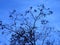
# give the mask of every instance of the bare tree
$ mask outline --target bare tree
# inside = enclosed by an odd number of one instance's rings
[[[48,36],[50,33],[52,29],[52,27],[48,26],[49,21],[45,18],[53,13],[50,9],[51,8],[46,8],[43,3],[43,5],[42,5],[38,5],[37,8],[34,9],[33,7],[30,7],[28,11],[27,9],[25,12],[25,14],[21,13],[16,13],[16,10],[12,10],[14,11],[10,13],[12,14],[9,15],[9,17],[12,21],[12,23],[10,24],[2,24],[2,21],[0,21],[0,29],[3,29],[4,31],[4,28],[8,30],[9,30],[9,32],[13,34],[11,36],[10,41],[10,45],[36,45],[36,41],[38,40],[42,40],[42,44],[40,45],[44,45],[45,40]],[[39,29],[39,32],[36,31]],[[35,15],[35,13],[36,13],[36,14]],[[38,24],[38,22],[39,22],[39,23]],[[36,26],[37,25],[39,26]],[[41,30],[40,31],[40,29],[41,29]],[[14,33],[12,33],[12,32],[13,32]],[[2,32],[2,34],[3,34],[3,33]],[[49,42],[48,41],[48,43],[49,43]]]

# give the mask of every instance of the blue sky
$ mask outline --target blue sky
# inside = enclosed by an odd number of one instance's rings
[[[53,10],[54,13],[51,18],[53,20],[50,20],[54,22],[52,22],[54,26],[55,24],[57,28],[60,27],[59,24],[60,26],[60,18],[59,20],[60,16],[60,11],[59,7],[60,9],[59,3],[60,5],[60,1],[58,0],[0,0],[0,19],[7,18],[8,14],[9,16],[9,11],[13,11],[11,10],[15,9],[20,12],[27,8],[31,6],[36,6],[42,3],[43,3],[47,6],[46,7],[52,8],[50,9]]]
[[[60,30],[60,0],[0,0],[0,20],[5,20],[6,22],[9,14],[9,11],[11,11],[15,9],[19,12],[20,12],[26,9],[31,6],[33,6],[33,7],[38,5],[42,3],[44,3],[46,7],[48,7],[53,11],[53,15],[47,18],[51,21],[50,24]]]

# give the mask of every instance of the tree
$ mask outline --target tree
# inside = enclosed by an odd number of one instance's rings
[[[9,15],[9,17],[12,21],[12,23],[10,24],[3,24],[1,20],[0,23],[0,29],[4,30],[5,29],[9,30],[10,33],[12,33],[11,36],[10,41],[10,45],[36,45],[36,41],[38,40],[42,40],[42,44],[40,45],[44,45],[45,41],[45,40],[49,35],[51,31],[53,28],[49,26],[47,26],[49,22],[46,18],[48,16],[52,14],[53,12],[49,9],[51,8],[46,8],[44,5],[44,4],[37,6],[37,9],[35,9],[32,7],[30,7],[28,11],[27,9],[25,12],[25,14],[21,13],[16,13],[16,10],[12,10],[14,11],[10,13],[12,14]],[[4,31],[1,33],[4,34]],[[39,32],[37,32],[38,30],[39,28]],[[47,42],[47,44],[49,43],[51,42]],[[36,14],[35,15],[35,13],[36,13]],[[39,24],[38,25],[38,23],[39,23]]]

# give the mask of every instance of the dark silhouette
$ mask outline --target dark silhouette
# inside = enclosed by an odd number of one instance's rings
[[[45,42],[45,40],[48,36],[50,34],[51,30],[53,30],[53,28],[49,26],[47,26],[49,22],[46,18],[47,16],[51,15],[53,12],[50,10],[50,8],[47,8],[44,6],[44,4],[42,5],[37,6],[37,8],[35,9],[33,7],[30,7],[29,10],[27,10],[25,11],[25,14],[22,13],[16,13],[16,10],[13,10],[13,12],[9,15],[9,17],[13,21],[11,24],[8,24],[7,25],[2,23],[2,21],[0,21],[0,29],[3,29],[4,30],[4,28],[9,30],[10,33],[11,32],[12,34],[11,34],[11,38],[10,38],[10,45],[36,45],[36,42],[37,40],[42,40],[42,44],[41,45],[44,45]],[[50,45],[50,42],[46,42],[47,45]],[[39,28],[39,32],[37,32]],[[38,24],[38,21],[39,21],[39,24]],[[38,27],[38,26],[41,26],[41,27]],[[38,25],[37,27],[36,25]],[[40,28],[42,29],[40,30]],[[4,32],[2,34],[4,34]],[[40,24],[42,24],[40,25]],[[35,13],[36,13],[36,14]],[[12,33],[13,32],[13,33]]]

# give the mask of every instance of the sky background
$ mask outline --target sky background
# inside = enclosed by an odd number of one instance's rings
[[[49,7],[52,11],[53,9],[53,13],[54,12],[52,16],[50,17],[49,18],[52,24],[57,28],[59,28],[60,26],[60,8],[59,3],[60,5],[60,0],[0,0],[0,20],[3,19],[4,21],[5,17],[7,19],[10,11],[14,10],[15,9],[20,12],[31,6],[36,6],[42,3],[44,3],[46,7]]]
[[[44,3],[47,8],[49,7],[53,12],[52,16],[51,16],[48,18],[50,22],[51,26],[53,26],[58,29],[60,30],[60,0],[0,0],[0,20],[6,21],[8,24],[8,19],[7,21],[8,16],[10,13],[9,12],[15,9],[18,11],[16,12],[21,12],[26,9],[30,7],[30,6],[34,6],[32,7],[42,4],[40,3]],[[3,35],[3,37],[4,37],[4,36]],[[6,37],[5,36],[5,38],[6,38]],[[5,39],[4,38],[4,40],[5,40]]]

